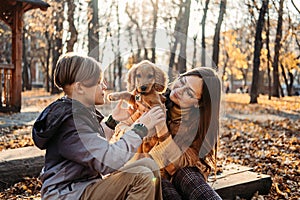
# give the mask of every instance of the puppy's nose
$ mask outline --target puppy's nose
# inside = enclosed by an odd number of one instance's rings
[[[147,89],[147,86],[141,86],[141,90],[144,91]]]

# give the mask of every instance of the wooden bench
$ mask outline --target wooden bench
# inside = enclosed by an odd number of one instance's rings
[[[21,181],[23,177],[34,177],[38,176],[44,164],[44,157],[45,151],[40,150],[36,147],[30,146],[32,147],[26,147],[14,149],[10,149],[6,150],[0,152],[0,191],[9,186],[17,182]]]
[[[254,173],[252,168],[244,166],[234,164],[230,164],[223,167],[223,171],[220,175],[214,176],[209,177],[208,182],[215,191],[225,200],[231,200],[236,199],[237,196],[244,199],[251,199],[256,192],[260,195],[267,195],[271,187],[272,183],[271,177],[269,175]]]
[[[252,171],[252,168],[233,164],[230,164],[223,167],[223,172],[215,177],[213,176],[209,177],[208,182],[223,199],[234,199],[238,196],[245,199],[250,199],[257,192],[262,195],[267,194],[269,191],[272,184],[271,178],[269,175],[259,174]],[[36,147],[23,147],[25,148],[11,149],[0,152],[0,190],[19,181],[24,177],[34,177],[38,176],[44,164],[44,157],[45,151],[41,151]]]

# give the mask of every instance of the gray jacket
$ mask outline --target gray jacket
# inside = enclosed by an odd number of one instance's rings
[[[77,101],[63,97],[49,105],[40,115],[34,124],[32,134],[35,145],[41,149],[46,149],[45,162],[40,178],[43,184],[41,191],[42,199],[79,199],[86,187],[90,184],[100,179],[104,175],[114,172],[124,165],[132,156],[142,142],[142,138],[132,130],[126,132],[122,138],[117,143],[109,144],[105,137],[104,131],[100,123],[103,119],[103,115],[94,108],[88,108]]]

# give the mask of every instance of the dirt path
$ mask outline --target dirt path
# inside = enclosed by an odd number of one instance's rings
[[[296,120],[300,118],[300,97],[287,97],[280,99],[275,98],[271,101],[268,101],[266,96],[259,97],[259,104],[249,105],[249,96],[246,94],[230,94],[225,96],[222,105],[221,117],[223,120],[230,119],[234,119],[247,120],[254,121],[281,120],[287,119]],[[21,113],[9,114],[0,113],[0,127],[21,126],[28,125],[32,125],[34,121],[41,111],[50,103],[56,99],[62,96],[62,94],[56,95],[51,95],[42,89],[35,89],[35,90],[23,92],[22,95],[22,104]],[[109,114],[109,111],[113,109],[113,105],[108,103],[99,108],[104,112],[105,115]]]

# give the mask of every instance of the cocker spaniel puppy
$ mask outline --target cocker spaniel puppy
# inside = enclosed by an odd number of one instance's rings
[[[133,106],[136,111],[131,119],[134,121],[138,119],[144,110],[139,110],[139,106],[138,102],[143,105],[143,109],[146,107],[148,109],[158,105],[165,109],[164,103],[166,98],[161,94],[167,89],[168,77],[166,73],[152,62],[145,60],[135,65],[128,71],[127,76],[127,91],[110,93],[107,98],[111,101],[115,101],[123,99]],[[143,143],[138,151],[140,153],[148,153],[151,149],[158,141],[156,136],[149,138],[144,138]],[[120,138],[124,131],[120,131],[121,127],[115,127],[120,130],[116,132],[115,138]],[[163,131],[168,131],[166,130],[160,130]]]
[[[165,102],[165,98],[162,94],[167,88],[168,81],[168,77],[166,73],[161,69],[157,66],[149,61],[145,60],[135,65],[128,71],[127,76],[127,91],[110,93],[108,96],[109,101],[125,100],[135,108],[138,109],[138,104],[136,104],[136,101],[139,101],[146,106],[150,108],[156,105],[161,105]]]

